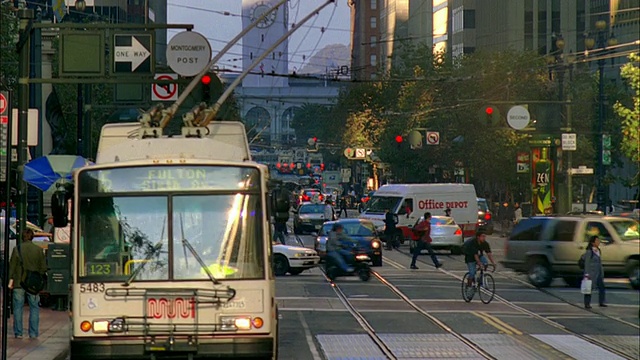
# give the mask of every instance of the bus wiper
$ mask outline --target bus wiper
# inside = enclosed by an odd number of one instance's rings
[[[183,247],[186,247],[196,259],[202,268],[206,273],[211,281],[215,285],[219,285],[220,283],[213,275],[202,259],[194,248],[184,235],[183,217],[180,213],[180,221],[182,241]]]
[[[163,240],[162,239],[164,232],[166,221],[166,216],[163,221],[163,224],[160,239],[153,247],[147,255],[141,265],[134,270],[126,281],[121,285],[127,287],[128,287],[143,269],[149,261],[153,255],[157,253],[162,248],[162,244]]]

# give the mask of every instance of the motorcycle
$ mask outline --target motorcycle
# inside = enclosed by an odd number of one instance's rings
[[[369,263],[371,259],[365,250],[360,248],[356,248],[352,249],[352,256],[351,261],[346,262],[355,269],[351,272],[346,272],[342,270],[332,257],[328,256],[325,263],[325,271],[328,278],[332,281],[341,276],[358,276],[363,281],[368,281],[371,276],[371,272]]]

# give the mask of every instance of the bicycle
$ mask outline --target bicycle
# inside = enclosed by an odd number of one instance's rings
[[[462,296],[465,302],[470,302],[473,298],[476,292],[478,292],[481,301],[485,304],[489,304],[495,296],[495,282],[493,276],[485,271],[491,265],[492,271],[490,272],[495,272],[495,265],[489,264],[490,265],[478,266],[477,264],[476,280],[475,278],[470,287],[467,280],[471,277],[469,271],[465,274],[462,280]]]

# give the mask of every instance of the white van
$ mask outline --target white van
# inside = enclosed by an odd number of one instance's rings
[[[398,215],[398,222],[397,227],[402,230],[404,239],[410,241],[413,237],[412,228],[416,223],[426,212],[430,212],[432,216],[443,215],[446,208],[450,208],[452,217],[462,230],[465,238],[473,237],[477,228],[478,213],[475,187],[470,184],[398,184],[384,185],[377,190],[367,204],[367,207],[360,217],[366,219],[384,221],[386,209],[390,209],[391,212]]]

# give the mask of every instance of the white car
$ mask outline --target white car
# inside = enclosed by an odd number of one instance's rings
[[[315,250],[306,248],[299,238],[296,236],[289,236],[287,239],[287,245],[284,245],[278,242],[273,242],[273,268],[276,276],[283,276],[287,273],[294,275],[298,275],[305,270],[310,269],[318,265],[320,258]]]

